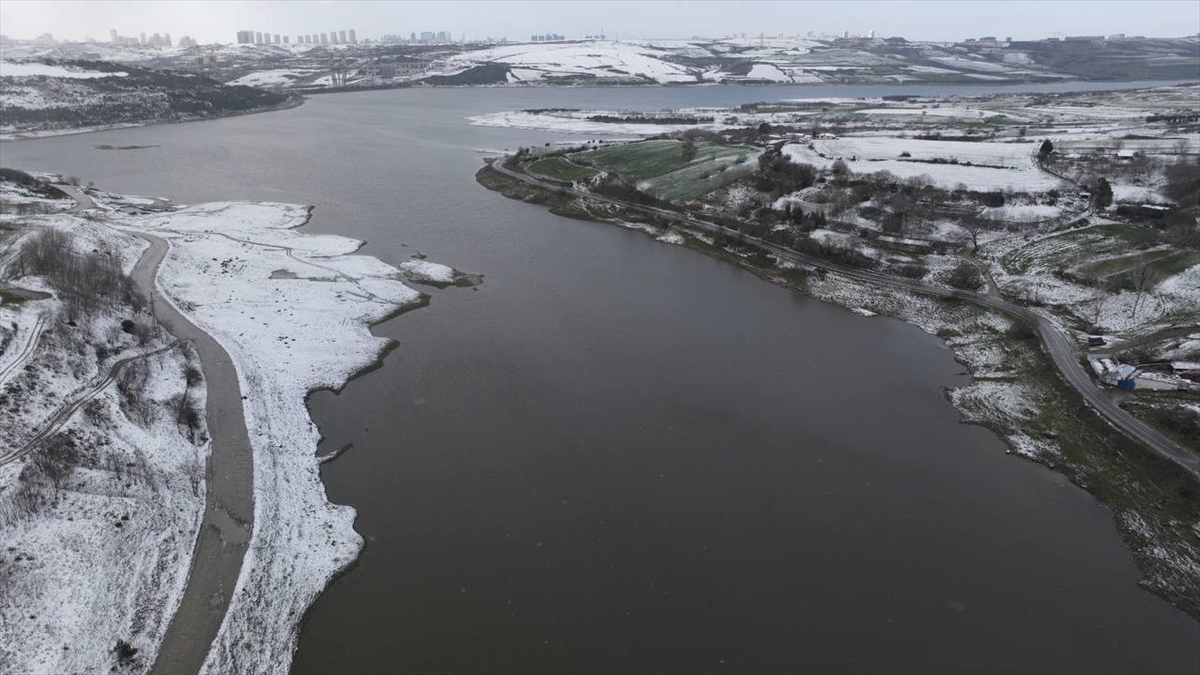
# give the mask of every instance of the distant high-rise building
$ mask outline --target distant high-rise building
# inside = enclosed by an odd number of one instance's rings
[[[282,38],[283,44],[289,44],[289,36],[285,35]]]
[[[344,44],[346,43],[346,30],[338,30],[338,37],[339,43]]]
[[[411,32],[413,33],[410,33],[410,42],[416,43],[417,39],[417,35],[415,32]]]
[[[281,44],[282,42],[281,35],[279,34],[274,34],[274,38],[273,42],[276,44]]]
[[[171,37],[169,33],[165,33],[164,36],[165,46],[169,47],[172,46],[172,41]]]
[[[328,34],[326,33],[321,33],[320,36],[320,44],[328,44]]]
[[[119,43],[119,37],[116,29],[110,29],[110,41],[113,43]]]
[[[356,33],[355,29],[349,29],[348,32],[349,42],[352,44],[357,44]]]
[[[330,31],[330,44],[339,44],[338,31],[334,30],[335,31]]]
[[[190,48],[196,46],[196,41],[189,36],[184,35],[180,38],[178,42],[178,46],[182,48]]]
[[[249,44],[253,43],[254,35],[252,31],[242,30],[243,31],[238,31],[236,35],[238,44]]]
[[[254,37],[254,44],[262,44],[263,40],[263,33],[259,31],[256,31]]]
[[[428,31],[423,31],[421,34],[421,42],[426,43],[430,43],[435,41],[436,37],[435,33]]]
[[[146,45],[147,41],[146,33],[142,32],[141,34],[140,32],[140,44]]]

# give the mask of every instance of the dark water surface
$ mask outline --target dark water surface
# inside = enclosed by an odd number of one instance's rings
[[[331,501],[353,505],[368,545],[356,566],[316,602],[304,626],[293,672],[596,672],[601,671],[1198,672],[1200,643],[1196,622],[1137,586],[1138,574],[1104,507],[1053,472],[1007,455],[1000,439],[982,428],[961,425],[942,388],[968,381],[941,342],[898,320],[861,317],[780,289],[718,261],[614,227],[565,219],[489,192],[472,182],[483,150],[564,139],[561,135],[467,126],[465,115],[530,107],[664,108],[804,97],[999,91],[993,87],[709,87],[689,89],[402,90],[316,97],[298,109],[260,115],[0,145],[3,165],[73,174],[109,190],[171,197],[181,202],[240,199],[315,203],[313,230],[368,239],[365,252],[397,264],[416,251],[487,279],[480,288],[435,291],[431,305],[375,328],[402,343],[383,368],[354,381],[342,394],[317,393],[310,404],[328,449],[354,447],[324,470]],[[92,149],[95,144],[159,146],[120,154]]]

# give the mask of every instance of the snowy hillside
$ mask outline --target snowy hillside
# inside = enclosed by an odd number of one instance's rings
[[[1200,42],[1186,39],[1127,39],[1054,45],[1050,42],[966,43],[955,44],[910,42],[902,38],[819,38],[766,36],[721,39],[589,40],[525,43],[363,44],[312,45],[218,44],[188,48],[106,44],[6,45],[0,52],[3,59],[92,59],[204,74],[218,81],[277,89],[382,88],[414,84],[461,85],[634,84],[667,85],[715,83],[779,84],[830,83],[954,83],[1051,82],[1076,79],[1184,79],[1200,77]]]
[[[204,118],[277,106],[288,101],[286,96],[249,87],[229,87],[200,76],[152,70],[131,64],[120,65],[101,61],[20,62],[0,61],[0,139],[70,132],[96,128]]]

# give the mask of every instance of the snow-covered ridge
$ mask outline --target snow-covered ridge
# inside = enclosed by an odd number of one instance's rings
[[[109,77],[125,77],[129,74],[125,72],[106,72],[38,63],[20,63],[0,60],[0,77],[26,77],[39,76],[74,79],[91,79]]]

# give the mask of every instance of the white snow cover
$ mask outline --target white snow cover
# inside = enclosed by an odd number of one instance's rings
[[[352,254],[362,242],[338,236],[302,234],[294,229],[307,222],[307,207],[269,203],[215,203],[189,207],[172,213],[126,219],[126,225],[168,238],[173,246],[159,273],[159,287],[196,324],[212,334],[230,354],[236,365],[245,398],[245,414],[254,453],[255,528],[228,614],[203,670],[207,673],[246,672],[287,672],[303,613],[331,578],[354,560],[363,542],[353,529],[354,509],[328,503],[319,474],[316,446],[320,436],[305,408],[305,396],[316,388],[340,388],[350,376],[379,357],[389,341],[372,335],[368,325],[419,301],[421,295],[394,278],[399,271],[374,258]]]
[[[1118,183],[1112,185],[1113,197],[1114,201],[1120,203],[1147,204],[1167,204],[1171,202],[1157,188],[1145,186]]]
[[[854,173],[872,173],[885,170],[901,178],[925,175],[940,186],[952,188],[960,182],[975,190],[993,190],[1011,188],[1025,192],[1042,191],[1061,187],[1060,180],[1037,169],[1032,156],[1036,143],[1003,143],[936,141],[877,136],[865,136],[813,141],[807,144],[790,144],[783,147],[784,154],[794,161],[828,169],[836,159],[843,159]],[[960,164],[930,163],[934,159],[946,160],[957,159]],[[965,166],[961,162],[971,162],[974,166]],[[899,157],[906,151],[911,157]]]
[[[0,605],[2,615],[37,618],[0,622],[0,643],[21,649],[0,659],[16,672],[50,673],[91,671],[108,662],[117,639],[128,639],[136,632],[141,640],[159,643],[182,594],[204,505],[203,484],[189,486],[187,464],[202,461],[208,445],[198,450],[180,436],[171,415],[158,416],[151,429],[143,429],[118,413],[121,405],[116,387],[109,387],[92,403],[111,413],[112,427],[96,428],[86,415],[78,415],[63,429],[101,431],[126,456],[144,458],[152,482],[134,481],[133,488],[114,495],[111,474],[93,469],[78,468],[71,474],[71,489],[62,491],[57,502],[41,513],[4,530],[5,558],[24,552],[27,559],[13,563],[20,571],[9,577]],[[176,351],[152,358],[147,393],[163,410],[170,410],[168,400],[182,389],[181,359]]]
[[[124,77],[129,74],[125,72],[104,72],[74,68],[69,69],[65,67],[38,63],[22,63],[6,61],[0,61],[0,77],[18,77],[41,76],[74,79],[90,79],[108,77]]]
[[[148,359],[143,394],[147,403],[145,418],[135,420],[114,386],[104,390],[61,428],[65,432],[103,443],[81,441],[85,455],[54,491],[54,499],[24,514],[16,499],[30,482],[18,479],[32,458],[26,456],[0,468],[0,626],[0,671],[50,673],[107,671],[116,664],[112,651],[118,639],[130,639],[136,647],[158,645],[181,595],[204,504],[202,469],[208,443],[184,439],[168,401],[185,392],[183,369],[187,362],[178,348]],[[54,297],[17,304],[0,303],[0,331],[17,326],[1,367],[0,389],[9,397],[23,396],[22,406],[0,419],[0,453],[20,447],[67,400],[97,380],[113,361],[167,344],[157,338],[145,347],[119,328],[121,317],[103,312],[77,325],[89,344],[108,345],[109,355],[101,360],[74,352],[74,342],[49,329],[36,336],[40,318],[49,318],[61,304]],[[31,231],[41,228],[70,229],[77,249],[113,254],[128,271],[145,245],[140,240],[74,216],[63,214],[22,218]],[[52,291],[36,277],[19,278],[21,287]],[[193,399],[202,414],[204,401]]]
[[[778,66],[765,63],[755,63],[747,75],[747,79],[762,80],[768,80],[778,82],[791,82],[792,78],[781,70]]]
[[[413,260],[398,264],[399,269],[410,279],[417,282],[430,282],[438,284],[452,284],[456,281],[455,269],[444,265],[421,260]]]
[[[262,86],[276,86],[289,84],[297,79],[310,75],[316,71],[308,70],[286,69],[273,69],[256,71],[225,83],[231,85]]]
[[[1028,223],[1050,220],[1062,215],[1062,209],[1056,206],[1037,204],[1008,204],[998,207],[987,207],[981,210],[981,214],[988,218],[1000,221]]]
[[[538,81],[547,77],[588,74],[601,78],[618,78],[623,79],[646,78],[661,83],[696,81],[696,76],[683,66],[664,60],[671,52],[635,44],[610,42],[591,42],[587,43],[540,43],[502,46],[454,55],[448,60],[451,65],[466,66],[492,62],[505,64],[516,68],[521,81]]]

